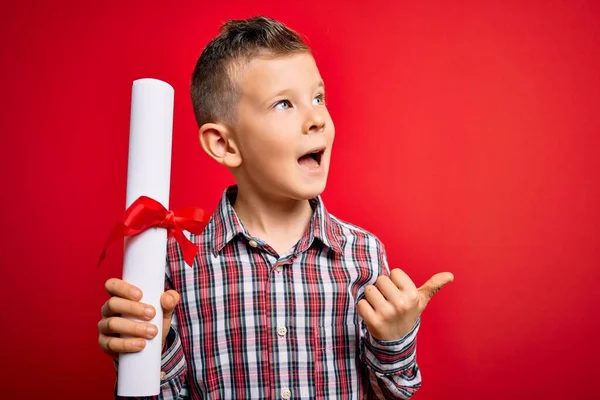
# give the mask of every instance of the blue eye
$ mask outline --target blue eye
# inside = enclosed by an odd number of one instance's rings
[[[288,109],[292,107],[291,103],[287,100],[282,100],[276,103],[274,108],[277,109],[284,110]]]
[[[320,94],[313,99],[313,104],[316,105],[324,105],[325,103],[325,98],[324,94]]]

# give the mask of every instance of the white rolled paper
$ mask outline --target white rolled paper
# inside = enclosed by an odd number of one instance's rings
[[[168,210],[169,206],[174,90],[168,83],[154,79],[140,79],[133,82],[132,90],[126,207],[130,206],[139,196],[145,195],[159,202]],[[141,352],[120,355],[118,369],[118,386],[117,391],[119,396],[152,396],[160,393],[162,312],[160,297],[164,290],[167,231],[162,228],[152,228],[134,237],[125,239],[123,280],[140,288],[144,294],[141,302],[152,305],[157,311],[151,323],[157,326],[159,334],[153,340],[147,340],[146,346]]]

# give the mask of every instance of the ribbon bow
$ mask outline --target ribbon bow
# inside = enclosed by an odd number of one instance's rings
[[[99,258],[98,266],[105,257],[108,246],[113,242],[121,238],[129,236],[134,236],[152,227],[157,227],[166,228],[168,237],[174,236],[176,240],[181,247],[185,262],[191,267],[199,248],[184,236],[183,229],[195,234],[201,234],[209,219],[208,215],[203,209],[197,208],[183,208],[176,211],[166,210],[162,204],[151,198],[144,196],[139,196],[126,210],[121,220],[117,222],[111,233]]]

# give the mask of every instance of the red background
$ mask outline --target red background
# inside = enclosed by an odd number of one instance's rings
[[[125,197],[131,81],[145,76],[163,79],[175,86],[175,99],[171,207],[202,206],[212,211],[231,175],[206,158],[199,147],[188,92],[189,77],[198,54],[224,20],[262,13],[282,20],[308,37],[327,84],[330,110],[338,129],[330,178],[324,197],[330,212],[376,233],[387,246],[391,266],[405,269],[418,285],[438,271],[453,271],[456,281],[436,295],[423,317],[417,357],[425,380],[417,399],[590,399],[597,390],[599,347],[598,288],[600,260],[598,249],[600,151],[600,7],[593,1],[482,2],[320,2],[292,1],[161,2],[3,2],[0,14],[0,83],[1,91],[0,167],[2,239],[1,392],[3,398],[111,398],[114,375],[112,363],[96,346],[100,305],[105,301],[104,280],[120,274],[122,250],[115,245],[99,270],[94,264],[115,218],[123,211]]]

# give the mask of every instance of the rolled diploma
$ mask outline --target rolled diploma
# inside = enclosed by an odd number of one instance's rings
[[[160,202],[168,210],[170,181],[174,90],[168,83],[154,79],[140,79],[133,82],[132,93],[126,203],[127,208],[142,194]],[[156,311],[154,319],[150,322],[158,327],[158,333],[154,339],[146,340],[146,347],[139,353],[120,354],[118,369],[118,396],[152,396],[160,393],[162,312],[160,297],[164,290],[164,285],[166,258],[167,230],[162,228],[152,228],[125,240],[123,275],[123,280],[140,288],[143,294],[141,302],[152,305]]]

